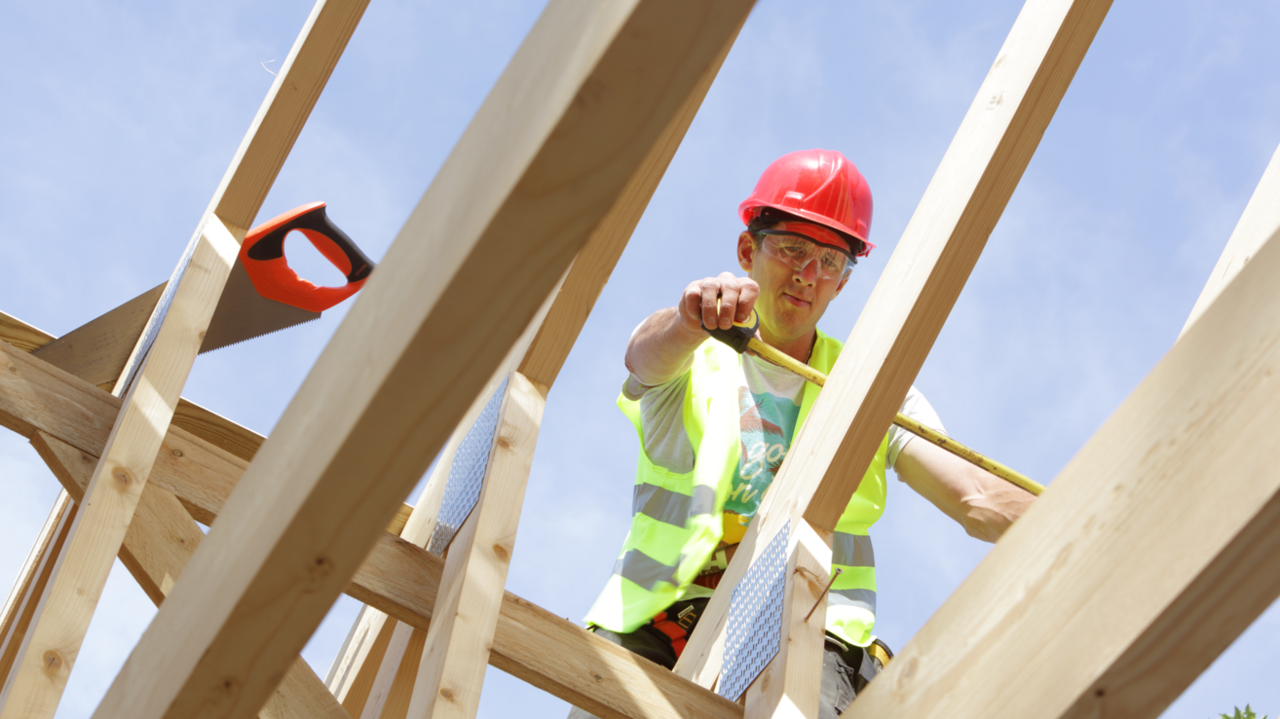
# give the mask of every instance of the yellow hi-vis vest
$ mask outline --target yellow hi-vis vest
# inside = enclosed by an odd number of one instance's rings
[[[723,533],[722,514],[741,451],[738,389],[742,381],[739,355],[722,343],[709,339],[696,350],[683,406],[683,424],[696,454],[695,466],[690,473],[676,474],[654,465],[645,454],[639,403],[619,396],[618,405],[632,421],[640,437],[641,448],[634,491],[632,525],[610,578],[585,621],[616,632],[631,632],[684,596],[715,550]],[[874,625],[876,587],[874,556],[867,529],[883,514],[886,494],[886,461],[888,442],[887,434],[837,526],[833,541],[833,568],[843,569],[828,597],[827,630],[844,640],[862,647],[870,644]],[[843,344],[820,331],[809,364],[820,371],[830,373]],[[820,388],[806,382],[796,427],[802,427]]]

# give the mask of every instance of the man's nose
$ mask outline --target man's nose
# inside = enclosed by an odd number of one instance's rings
[[[793,272],[793,279],[802,284],[815,285],[818,273],[818,263],[817,258],[811,258]]]

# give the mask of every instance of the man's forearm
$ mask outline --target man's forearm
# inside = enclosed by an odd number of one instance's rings
[[[654,313],[639,326],[629,342],[625,358],[627,369],[645,386],[655,386],[671,380],[687,370],[693,353],[708,337],[702,329],[690,330],[680,317],[676,308],[667,308]]]
[[[1034,495],[990,474],[919,438],[914,438],[907,443],[900,453],[895,468],[899,478],[961,525],[969,535],[984,541],[995,542],[1003,533],[1027,508],[1034,499]]]

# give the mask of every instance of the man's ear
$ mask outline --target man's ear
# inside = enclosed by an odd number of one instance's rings
[[[753,269],[756,250],[753,238],[749,232],[744,231],[739,235],[737,247],[737,255],[740,266],[743,270],[749,273]]]

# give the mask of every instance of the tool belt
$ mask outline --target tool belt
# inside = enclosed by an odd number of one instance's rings
[[[670,610],[656,615],[650,621],[651,626],[659,632],[667,637],[677,658],[679,658],[686,645],[688,637],[692,632],[706,604],[704,600],[690,603],[674,612]]]

